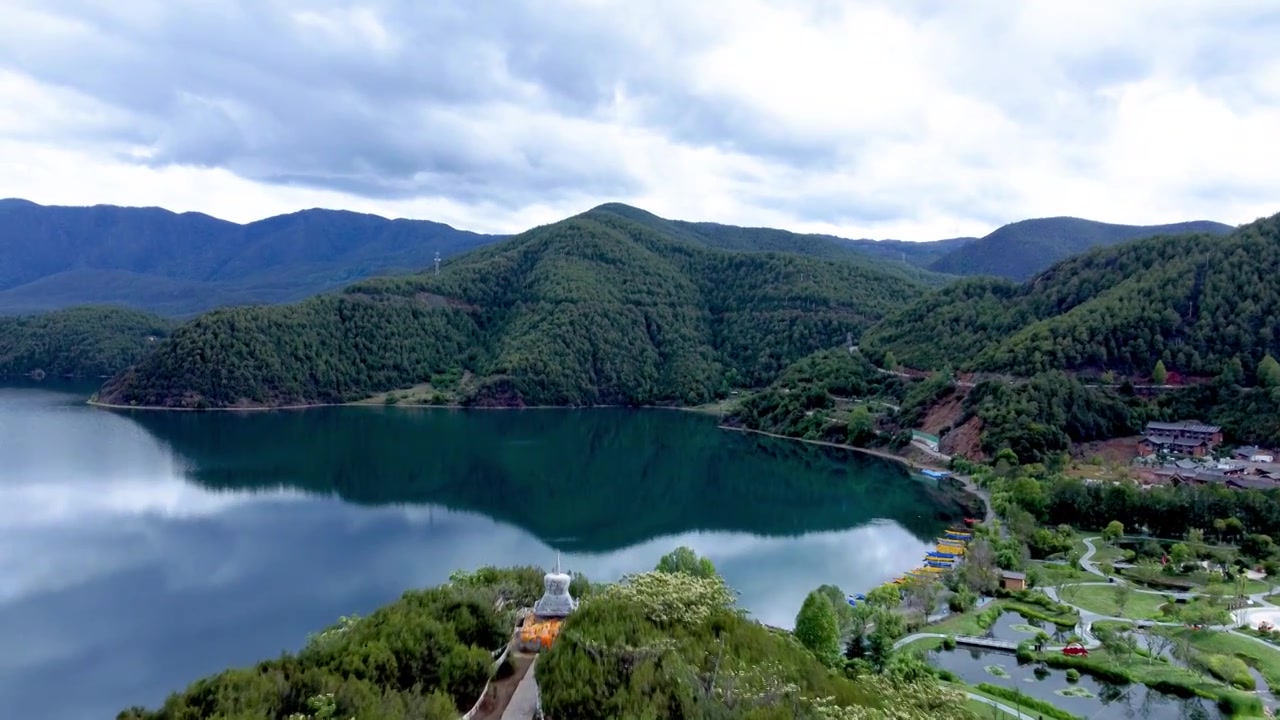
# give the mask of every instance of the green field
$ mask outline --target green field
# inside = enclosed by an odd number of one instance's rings
[[[1280,649],[1272,647],[1260,641],[1226,632],[1181,630],[1177,635],[1187,638],[1194,648],[1203,652],[1238,657],[1261,674],[1273,690],[1280,690]]]
[[[1165,602],[1163,596],[1131,590],[1123,614],[1116,601],[1118,594],[1118,585],[1080,585],[1066,595],[1059,591],[1061,597],[1064,601],[1098,614],[1135,619],[1161,619],[1159,609]]]

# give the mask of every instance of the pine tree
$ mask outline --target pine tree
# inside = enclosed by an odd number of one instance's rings
[[[1280,364],[1269,352],[1259,363],[1256,370],[1258,383],[1261,387],[1270,388],[1280,387]]]
[[[1152,372],[1152,382],[1156,385],[1163,385],[1166,383],[1168,375],[1166,368],[1162,360],[1158,360]]]

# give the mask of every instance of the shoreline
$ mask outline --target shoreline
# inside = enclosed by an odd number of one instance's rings
[[[709,409],[704,406],[636,405],[597,405],[575,406],[545,405],[511,407],[507,406],[475,407],[452,404],[397,403],[390,405],[361,400],[344,403],[324,403],[263,407],[182,408],[155,406],[133,406],[103,403],[90,398],[85,403],[94,407],[112,410],[138,410],[152,412],[216,412],[249,413],[280,411],[295,412],[318,408],[347,407],[425,409],[480,411],[629,409],[664,410],[723,417],[724,413]],[[993,516],[990,497],[969,478],[940,465],[915,461],[911,458],[884,450],[860,447],[835,442],[800,438],[764,431],[716,423],[719,430],[759,435],[776,439],[834,448],[858,453],[901,464],[910,471],[939,470],[947,472],[961,484],[963,492],[983,502],[985,521]]]
[[[90,406],[103,409],[156,412],[216,412],[249,413],[280,411],[300,411],[323,408],[348,407],[461,410],[476,411],[567,410],[610,409],[652,409],[671,410],[709,415],[720,415],[721,413],[696,407],[659,405],[633,405],[611,404],[571,406],[561,405],[489,406],[471,406],[456,404],[401,403],[391,404],[367,402],[363,400],[340,403],[321,403],[252,407],[220,407],[198,408],[140,405],[122,405],[97,401],[90,397],[85,403]]]

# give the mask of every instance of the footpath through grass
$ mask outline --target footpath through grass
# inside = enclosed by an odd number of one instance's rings
[[[1120,595],[1119,587],[1114,585],[1081,585],[1066,591],[1059,589],[1059,595],[1063,601],[1097,614],[1134,619],[1161,619],[1160,607],[1166,603],[1164,596],[1129,589],[1128,598],[1122,612],[1117,601]]]
[[[1226,632],[1208,630],[1198,631],[1185,629],[1176,631],[1177,636],[1187,639],[1195,649],[1205,653],[1238,657],[1260,673],[1273,691],[1280,691],[1280,650],[1269,646],[1260,641]]]

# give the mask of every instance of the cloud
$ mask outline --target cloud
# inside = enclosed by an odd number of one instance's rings
[[[16,0],[0,30],[0,178],[0,193],[47,202],[161,205],[242,220],[318,205],[434,219],[481,231],[515,231],[613,200],[635,203],[663,215],[849,235],[917,239],[984,233],[1001,223],[1032,216],[1072,214],[1119,222],[1169,222],[1198,217],[1239,223],[1276,210],[1280,170],[1270,137],[1280,124],[1280,12],[1266,1],[1135,0],[1119,7],[1034,1],[964,3],[743,0],[625,3],[608,0],[524,0],[501,4],[396,0],[263,2]]]

